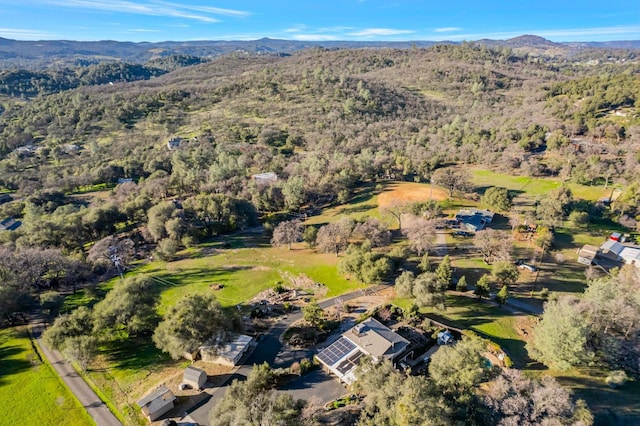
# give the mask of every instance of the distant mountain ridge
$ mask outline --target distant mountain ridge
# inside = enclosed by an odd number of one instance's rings
[[[427,41],[423,40],[407,41],[303,41],[265,38],[245,41],[205,40],[199,41],[132,42],[107,41],[80,41],[60,40],[24,41],[0,38],[0,68],[23,67],[39,68],[46,67],[59,63],[68,64],[78,61],[88,61],[94,63],[107,60],[119,60],[140,63],[173,55],[187,55],[208,58],[235,51],[262,54],[290,54],[296,51],[316,47],[334,49],[430,47],[435,44],[458,44],[452,41]],[[640,49],[640,40],[597,42],[570,42],[556,43],[535,35],[525,35],[505,40],[482,39],[474,42],[491,46],[504,46],[521,49],[548,50],[573,52],[588,48],[631,49]]]

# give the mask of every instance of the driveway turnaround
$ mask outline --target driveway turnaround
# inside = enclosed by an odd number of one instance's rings
[[[84,380],[74,369],[69,363],[65,361],[60,353],[45,346],[41,338],[41,334],[44,326],[41,322],[32,322],[31,327],[32,335],[42,352],[71,391],[81,403],[98,426],[120,426],[122,425],[104,403],[93,391]]]

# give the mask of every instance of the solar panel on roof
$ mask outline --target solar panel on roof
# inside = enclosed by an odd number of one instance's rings
[[[354,349],[357,347],[349,340],[343,337],[342,337],[323,350],[317,355],[318,359],[327,365],[333,365]]]
[[[358,351],[352,355],[348,358],[340,363],[336,368],[343,375],[347,373],[359,364],[359,360],[364,356],[364,352]]]

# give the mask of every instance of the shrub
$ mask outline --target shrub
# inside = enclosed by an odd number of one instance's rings
[[[505,355],[503,359],[503,362],[506,368],[512,368],[513,366],[513,362],[509,356]]]
[[[300,362],[299,366],[300,368],[300,375],[306,374],[308,372],[314,369],[317,365],[311,360],[307,358],[303,358]]]
[[[160,241],[159,241],[155,252],[156,256],[162,260],[165,261],[171,260],[176,253],[178,248],[176,241],[170,238],[166,238]]]
[[[181,241],[182,245],[188,248],[190,248],[195,247],[198,243],[198,239],[191,235],[184,235],[181,239]]]
[[[304,374],[302,372],[301,364],[297,362],[294,362],[289,368],[290,373],[296,375],[300,375]]]
[[[545,300],[549,298],[549,289],[545,287],[540,292],[540,296]]]
[[[273,290],[276,294],[280,294],[285,292],[286,290],[286,289],[281,281],[277,281],[274,283]]]
[[[628,378],[625,372],[621,370],[617,370],[619,371],[614,371],[609,374],[606,379],[606,382],[608,386],[614,389],[624,385],[627,382]]]

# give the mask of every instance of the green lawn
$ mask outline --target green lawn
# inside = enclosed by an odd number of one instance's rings
[[[86,373],[90,381],[97,387],[104,398],[119,411],[121,417],[125,418],[129,424],[147,424],[134,402],[141,397],[151,389],[179,370],[181,371],[191,363],[186,360],[173,361],[167,354],[157,349],[149,337],[111,342],[101,347],[101,354],[92,364]]]
[[[507,311],[472,298],[448,295],[446,309],[442,311],[431,308],[421,308],[420,312],[431,318],[455,327],[472,330],[484,337],[500,345],[512,359],[516,367],[524,368],[529,360],[525,347],[525,343],[519,335],[516,330],[518,320],[526,320],[526,317],[514,315]],[[404,308],[410,306],[410,301],[402,299],[396,299],[393,303]]]
[[[330,254],[319,254],[305,248],[300,244],[289,250],[285,248],[265,247],[258,247],[220,250],[205,256],[193,251],[188,258],[171,262],[156,261],[142,267],[136,272],[152,274],[172,284],[163,285],[161,296],[161,311],[186,294],[196,292],[204,293],[213,292],[223,306],[232,306],[249,300],[262,291],[271,288],[278,279],[288,286],[291,284],[287,277],[303,274],[315,281],[323,284],[327,287],[326,297],[331,297],[361,288],[365,285],[355,280],[348,280],[337,273],[337,258]],[[213,284],[223,284],[223,289],[213,290],[209,287]]]
[[[32,345],[25,328],[8,328],[0,331],[0,399],[2,406],[0,424],[15,425],[88,425],[95,424],[80,403],[63,383],[48,363],[43,363],[39,358]]]
[[[303,274],[325,286],[319,297],[330,297],[363,288],[366,284],[344,278],[338,274],[337,267],[338,258],[331,254],[319,254],[306,248],[304,244],[296,244],[293,249],[271,247],[262,236],[237,235],[221,238],[215,242],[181,251],[172,262],[154,261],[140,266],[129,274],[145,273],[159,278],[158,289],[161,297],[160,312],[164,311],[184,295],[194,293],[214,293],[223,306],[230,307],[247,301],[262,291],[273,287],[275,281],[281,281],[287,286],[291,286],[288,277]],[[150,337],[135,340],[115,341],[100,348],[101,355],[92,364],[88,372],[89,377],[112,404],[133,424],[144,424],[135,406],[135,400],[170,372],[183,370],[186,360],[174,361],[155,347]],[[67,298],[64,309],[68,311],[82,305],[91,305],[100,300],[119,278],[101,284],[93,292],[79,291]],[[223,284],[223,289],[212,290],[211,284]],[[317,287],[313,286],[310,290],[317,291]]]
[[[533,199],[544,195],[556,188],[560,187],[563,183],[560,179],[544,178],[531,178],[524,176],[516,176],[494,172],[489,170],[475,169],[471,171],[473,184],[478,188],[496,186],[506,188],[513,191],[517,191],[521,197],[525,197]],[[572,190],[574,197],[594,201],[609,194],[611,189],[605,190],[603,186],[587,186],[569,182],[565,184]]]
[[[381,183],[377,185],[373,184],[366,184],[356,190],[354,196],[345,204],[325,209],[318,215],[309,217],[304,224],[311,225],[321,225],[336,221],[343,217],[350,217],[354,219],[360,219],[366,216],[381,218],[381,214],[378,208],[377,195],[386,187],[385,183]]]

